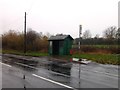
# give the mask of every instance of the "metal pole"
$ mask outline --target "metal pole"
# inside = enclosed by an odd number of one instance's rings
[[[24,57],[26,54],[26,13],[25,11],[24,22]],[[24,72],[23,79],[25,79],[25,74]],[[25,67],[24,66],[24,68],[25,68]]]
[[[79,25],[79,51],[80,49],[80,41],[81,35],[82,25]]]
[[[81,37],[82,25],[80,25],[79,28],[79,52],[80,50],[80,41]],[[80,65],[81,63],[79,63],[79,89],[80,87],[80,75],[81,69]],[[81,58],[80,61],[81,62]]]
[[[24,23],[24,54],[26,54],[26,11],[25,13],[25,17],[24,20],[25,18]]]

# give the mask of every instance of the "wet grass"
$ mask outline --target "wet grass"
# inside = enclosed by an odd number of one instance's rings
[[[48,56],[48,53],[38,52],[32,52],[28,51],[30,52],[26,52],[26,54],[23,53],[23,51],[11,50],[2,50],[3,55],[4,53],[9,54],[21,55],[32,56],[38,57],[41,56]]]
[[[112,64],[116,65],[120,64],[118,58],[119,54],[89,54],[83,53],[85,54],[75,54],[71,56],[73,57],[80,58],[84,58],[98,63],[107,64]]]
[[[83,53],[79,54],[68,55],[62,56],[55,56],[55,58],[56,58],[64,60],[68,60],[68,61],[72,58],[74,57],[79,58],[84,58],[98,63],[105,64],[109,64],[120,65],[120,60],[118,58],[120,54],[99,54],[95,53],[97,54],[93,53],[90,54],[86,53]],[[38,52],[28,52],[27,51],[26,56],[33,56],[37,57],[44,56],[49,56],[49,54],[48,53]],[[19,55],[24,55],[23,51],[9,50],[2,50],[2,53],[14,54]]]
[[[38,52],[29,52],[25,54],[28,56],[36,56],[34,57],[43,56],[48,56],[48,53]]]
[[[119,47],[120,49],[120,45],[81,45],[81,47],[85,46],[98,48],[102,49],[105,48],[118,48]],[[79,46],[77,46],[77,45],[73,45],[74,48]]]

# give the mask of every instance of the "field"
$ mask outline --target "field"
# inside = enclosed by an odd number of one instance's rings
[[[81,45],[81,50],[80,51],[84,53],[93,53],[106,54],[119,54],[120,52],[120,45]],[[73,45],[73,49],[75,53],[76,52],[78,51],[78,46],[77,45]]]
[[[120,51],[120,45],[81,45],[81,48],[79,52],[77,47],[79,46],[74,45],[73,48],[73,57],[81,58],[85,58],[89,60],[96,61],[94,62],[105,64],[116,64],[116,65],[120,64],[119,58],[118,60],[120,53],[119,55]]]

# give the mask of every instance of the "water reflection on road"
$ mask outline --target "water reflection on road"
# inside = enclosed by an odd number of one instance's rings
[[[91,88],[95,87],[97,88],[101,87],[105,88],[114,87],[119,87],[117,86],[118,82],[116,77],[106,76],[108,75],[106,75],[93,72],[93,71],[98,69],[100,71],[109,71],[109,69],[104,69],[103,67],[99,67],[100,65],[92,63],[86,67],[85,65],[81,65],[80,67],[82,68],[86,68],[86,71],[81,70],[81,80],[80,86],[79,83],[79,64],[74,64],[70,62],[57,61],[49,59],[48,57],[43,57],[39,58],[33,57],[30,59],[25,60],[17,59],[13,58],[3,57],[3,62],[12,65],[19,67],[19,68],[24,70],[30,73],[36,73],[36,74],[53,80],[76,88],[79,88],[79,86],[82,88]],[[17,66],[16,64],[17,62]],[[115,73],[115,70],[114,71]]]

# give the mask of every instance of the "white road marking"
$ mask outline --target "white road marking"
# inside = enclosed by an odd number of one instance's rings
[[[55,81],[42,77],[35,74],[31,74],[34,76],[44,80],[58,85],[68,88],[72,89],[76,89],[70,86],[65,85],[61,83]]]
[[[34,76],[42,79],[50,82],[56,84],[67,88],[74,89],[74,88],[63,84],[49,79],[39,76],[35,74],[31,74]],[[37,68],[24,64],[20,63],[15,63],[21,65],[32,68],[37,69]],[[2,64],[9,67],[11,67],[13,66],[3,63],[0,62]]]
[[[13,66],[0,62],[0,64],[10,67],[11,67]]]
[[[35,68],[35,67],[24,64],[15,62],[15,64],[16,64],[27,67],[34,69],[38,69],[39,68]]]

